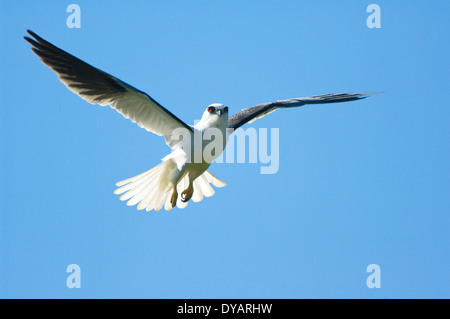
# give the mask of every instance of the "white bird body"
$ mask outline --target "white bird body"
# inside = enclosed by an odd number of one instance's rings
[[[114,193],[119,194],[125,193],[119,199],[128,200],[127,204],[132,206],[139,202],[138,209],[153,210],[157,211],[163,207],[168,210],[175,206],[183,209],[191,197],[195,202],[203,200],[203,196],[209,197],[213,195],[214,191],[210,183],[217,187],[222,187],[226,185],[207,171],[212,161],[222,153],[226,145],[227,139],[226,132],[228,120],[228,108],[222,104],[215,103],[209,106],[198,123],[193,126],[193,134],[185,130],[184,138],[173,144],[173,151],[162,159],[162,163],[148,171],[144,173],[116,184],[119,188]],[[210,157],[205,158],[204,149],[214,141],[203,138],[211,128],[212,133],[219,133],[214,136],[223,140],[217,145],[222,145]],[[173,137],[171,141],[177,141]],[[212,109],[215,111],[207,111]]]

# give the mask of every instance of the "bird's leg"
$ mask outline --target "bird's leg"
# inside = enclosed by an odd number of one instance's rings
[[[173,190],[170,202],[171,202],[172,208],[176,206],[177,199],[178,197],[178,193],[176,187],[174,187]]]
[[[181,194],[181,201],[183,202],[187,202],[192,198],[194,189],[191,181],[189,178],[189,184],[188,188],[185,189]]]

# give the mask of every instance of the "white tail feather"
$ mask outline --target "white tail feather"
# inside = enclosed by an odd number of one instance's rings
[[[197,178],[195,182],[197,182],[199,186],[200,191],[205,197],[209,197],[213,196],[215,192],[211,185],[209,184],[203,174],[198,178]]]
[[[226,185],[227,184],[220,180],[211,173],[209,171],[205,171],[203,175],[201,176],[205,176],[208,182],[213,184],[216,187],[220,188],[226,186]]]
[[[170,173],[176,168],[176,164],[172,160],[168,160],[141,174],[117,183],[116,184],[119,188],[114,191],[115,194],[122,194],[120,199],[124,201],[128,200],[127,205],[132,206],[138,204],[137,209],[140,210],[146,209],[148,211],[153,210],[158,211],[164,207],[167,210],[172,210],[172,205],[171,200],[174,189],[173,185],[169,179]],[[215,192],[210,183],[216,187],[222,187],[227,185],[206,170],[204,173],[194,180],[192,200],[196,203],[204,199],[202,198],[212,196]],[[189,185],[188,175],[187,174],[177,183],[176,188],[178,195],[176,202],[177,208],[183,208],[187,206],[188,202],[181,201],[181,194]]]
[[[144,182],[146,180],[160,172],[163,167],[159,165],[150,170],[134,177],[121,182],[116,183],[117,186],[123,186],[114,191],[115,194],[121,194],[129,190],[138,186]]]
[[[153,183],[149,186],[145,193],[144,198],[139,204],[137,208],[138,210],[142,210],[147,208],[149,205],[152,198],[151,195],[155,188],[156,182],[157,184],[157,179],[154,179]]]
[[[201,193],[196,181],[195,180],[193,184],[194,188],[194,191],[192,199],[195,202],[199,202],[203,200],[203,196],[202,193]]]

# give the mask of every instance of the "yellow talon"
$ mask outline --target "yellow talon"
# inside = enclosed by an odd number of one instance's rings
[[[172,208],[176,206],[177,198],[178,198],[178,194],[176,188],[173,189],[175,190],[173,190],[170,202],[171,202]]]
[[[190,186],[182,192],[181,197],[181,201],[183,202],[187,202],[192,198],[193,194],[193,188],[190,184]]]

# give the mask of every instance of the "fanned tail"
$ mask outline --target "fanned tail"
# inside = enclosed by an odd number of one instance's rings
[[[119,200],[126,201],[128,206],[132,206],[138,204],[137,209],[140,210],[146,209],[146,211],[154,210],[158,211],[164,207],[167,210],[171,210],[176,202],[177,207],[182,208],[186,207],[189,202],[183,202],[180,195],[189,185],[188,177],[186,174],[177,184],[175,188],[170,181],[170,173],[177,167],[173,161],[169,160],[161,163],[155,167],[141,174],[117,183],[116,184],[119,188],[114,191],[115,194],[122,194]],[[223,187],[227,185],[209,172],[207,170],[192,183],[194,191],[191,199],[196,203],[204,199],[202,198],[212,196],[215,192],[211,184],[216,187]]]

